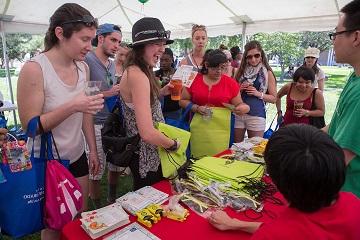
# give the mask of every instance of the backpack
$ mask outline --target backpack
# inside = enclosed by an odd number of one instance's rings
[[[118,101],[114,109],[107,118],[101,131],[103,149],[106,156],[106,161],[120,167],[128,167],[133,156],[139,145],[140,135],[138,134],[129,138],[126,134],[125,124],[122,107],[120,105]]]

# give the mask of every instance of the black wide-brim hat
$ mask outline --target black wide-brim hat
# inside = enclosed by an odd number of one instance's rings
[[[165,31],[164,27],[160,20],[156,18],[148,17],[144,17],[136,22],[133,26],[132,29],[132,42],[133,43],[129,44],[129,47],[134,47],[152,42],[159,40],[166,40],[166,44],[170,44],[174,42],[174,41],[170,39],[170,31]]]

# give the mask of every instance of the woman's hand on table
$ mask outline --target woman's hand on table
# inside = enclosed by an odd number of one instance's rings
[[[249,233],[254,233],[259,228],[262,223],[260,222],[251,222],[243,221],[233,218],[229,217],[228,214],[223,211],[219,210],[218,210],[214,212],[208,218],[209,223],[216,228],[222,231],[231,230],[240,230]]]
[[[216,228],[222,231],[229,230],[233,230],[237,229],[235,227],[234,221],[238,221],[228,216],[228,214],[223,211],[218,210],[214,212],[208,217],[208,222]]]

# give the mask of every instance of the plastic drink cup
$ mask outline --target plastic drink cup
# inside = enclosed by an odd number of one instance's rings
[[[296,116],[296,111],[303,108],[303,101],[294,101],[294,109],[293,107],[294,110],[293,115]]]
[[[102,81],[87,81],[85,86],[85,94],[88,96],[93,96],[98,94],[102,92],[101,91]]]
[[[212,109],[208,106],[206,106],[205,110],[205,114],[202,115],[202,119],[206,121],[207,121],[211,120],[212,116]]]
[[[170,81],[171,85],[175,86],[171,89],[171,100],[178,101],[181,99],[182,82],[182,80],[178,79],[173,79]]]

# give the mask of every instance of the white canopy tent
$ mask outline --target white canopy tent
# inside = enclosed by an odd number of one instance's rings
[[[144,4],[136,0],[74,0],[79,4],[88,9],[94,16],[98,18],[100,23],[113,23],[122,27],[124,40],[131,40],[131,30],[133,23],[145,16],[157,17],[162,21],[166,29],[172,31],[171,38],[186,38],[190,36],[192,24],[203,24],[207,26],[209,36],[230,35],[241,34],[246,35],[261,32],[274,32],[323,31],[333,29],[336,25],[340,9],[351,0],[255,0],[249,1],[243,0],[150,0]],[[40,34],[46,32],[50,17],[55,10],[68,1],[60,0],[0,0],[0,29],[3,42],[3,48],[6,49],[4,33],[23,33]],[[7,70],[12,100],[14,104],[9,71]],[[7,69],[9,64],[5,61]]]
[[[243,23],[246,23],[246,34],[253,34],[259,32],[269,32],[282,31],[287,32],[306,31],[321,31],[333,29],[337,21],[339,9],[351,0],[302,0],[298,1],[284,0],[255,0],[249,1],[241,0],[150,0],[143,4],[136,0],[77,0],[76,2],[90,10],[93,15],[98,18],[100,23],[110,22],[121,26],[128,39],[131,31],[132,24],[144,16],[158,17],[164,24],[166,29],[171,30],[173,38],[184,38],[189,37],[192,24],[205,24],[208,28],[209,36],[242,34],[243,28]],[[4,31],[8,33],[20,32],[33,33],[45,33],[51,14],[60,6],[68,1],[60,0],[37,0],[33,1],[23,0],[1,0],[0,5],[0,12],[4,17]]]

